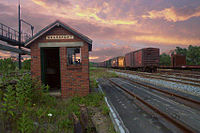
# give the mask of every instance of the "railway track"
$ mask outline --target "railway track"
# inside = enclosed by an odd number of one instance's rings
[[[120,70],[120,72],[134,74],[142,77],[149,78],[157,79],[171,82],[185,84],[185,85],[189,85],[197,87],[200,87],[200,80],[188,79],[178,77],[174,77],[163,75],[158,75],[141,72],[137,72],[129,71],[125,70],[127,71]],[[186,81],[188,82],[183,82],[183,80]],[[173,79],[177,79],[178,80],[173,80]]]
[[[172,75],[184,77],[195,78],[200,79],[200,74],[198,71],[197,73],[191,72],[187,72],[181,71],[183,72],[169,71],[159,71],[159,69],[157,73],[164,74]]]
[[[180,95],[179,94],[168,91],[161,89],[160,88],[145,84],[140,82],[134,81],[128,78],[122,77],[120,77],[131,82],[134,84],[136,84],[142,86],[146,88],[151,88],[149,89],[155,90],[164,94],[168,95],[168,96],[177,98],[182,100],[184,100],[180,102],[184,104],[186,105],[194,108],[200,110],[200,101],[192,99],[193,98],[190,98]],[[179,99],[178,101],[180,101]]]
[[[171,123],[183,132],[192,133],[196,132],[200,132],[200,128],[199,130],[200,125],[199,120],[200,120],[200,116],[198,114],[196,117],[195,113],[188,114],[187,112],[191,112],[195,110],[189,108],[189,107],[184,106],[184,107],[171,101],[167,100],[164,99],[163,96],[153,92],[147,90],[142,87],[138,87],[141,89],[130,89],[136,84],[132,82],[130,80],[130,82],[124,79],[114,78],[116,79],[106,79],[108,80],[114,85],[118,87],[126,93],[135,98],[159,115],[167,121]],[[199,101],[197,101],[179,96],[176,94],[174,94],[159,90],[160,89],[157,89],[155,90],[166,94],[171,96],[172,95],[196,104],[199,106]],[[158,101],[161,101],[159,100],[163,101],[163,104],[160,105]],[[179,118],[173,117],[173,113],[177,115],[178,117]],[[170,107],[169,113],[165,111]],[[191,119],[194,119],[194,122],[192,122],[193,120]],[[146,86],[144,87],[148,87],[150,86]],[[152,87],[149,89],[153,89]],[[195,125],[198,124],[199,126]],[[197,112],[200,114],[198,111]]]
[[[139,72],[139,73],[148,75],[152,75],[160,77],[169,78],[171,78],[181,80],[188,81],[196,83],[200,83],[200,80],[192,78],[191,78],[187,77],[189,78],[185,77],[179,77],[181,76],[176,77],[175,75],[169,74],[168,75],[160,73],[152,73],[154,74],[145,72]],[[199,76],[200,78],[200,75]]]

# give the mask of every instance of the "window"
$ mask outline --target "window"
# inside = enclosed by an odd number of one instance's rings
[[[70,65],[77,64],[81,64],[81,48],[67,48],[67,64]]]

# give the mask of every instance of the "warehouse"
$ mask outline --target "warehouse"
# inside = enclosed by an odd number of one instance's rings
[[[92,40],[80,33],[73,29],[69,26],[60,21],[55,21],[55,22],[47,26],[35,35],[29,40],[25,44],[25,46],[31,49],[31,72],[32,78],[37,80],[45,84],[50,86],[50,91],[61,92],[62,97],[67,97],[77,95],[84,96],[89,93],[89,53],[92,49]]]

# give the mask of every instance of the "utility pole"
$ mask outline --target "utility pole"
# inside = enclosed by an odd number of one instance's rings
[[[18,40],[19,38],[19,43],[18,48],[21,49],[21,18],[20,14],[21,16],[20,11],[20,0],[19,0],[18,11],[18,21],[19,31],[19,35]],[[19,54],[19,57],[18,61],[19,65],[19,69],[21,69],[21,54]]]

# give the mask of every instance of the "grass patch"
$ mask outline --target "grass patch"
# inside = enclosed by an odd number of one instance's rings
[[[104,68],[90,67],[90,84],[91,88],[97,88],[98,87],[98,83],[96,81],[97,79],[102,78],[107,78],[118,77],[118,75],[116,73],[112,72],[108,72],[107,69]]]
[[[84,97],[78,97],[78,96],[68,99],[61,99],[49,96],[48,91],[48,86],[40,85],[35,81],[31,80],[30,75],[23,71],[21,72],[13,72],[4,74],[0,80],[0,129],[3,129],[3,132],[11,131],[12,132],[19,132],[26,133],[39,132],[43,133],[50,132],[48,133],[61,132],[65,132],[69,133],[73,132],[73,125],[72,120],[69,119],[69,116],[73,111],[79,118],[80,114],[80,110],[79,105],[84,104],[89,107],[96,107],[101,109],[103,114],[106,115],[110,112],[104,101],[104,95],[97,93],[92,93]],[[92,88],[97,86],[96,80],[93,80]],[[99,70],[93,67],[93,71],[99,71]]]
[[[108,72],[107,69],[104,68],[90,67],[90,86],[93,88],[98,88],[98,84],[96,80],[100,78],[107,78],[118,77],[118,75],[116,73],[112,72]],[[110,111],[107,105],[103,99],[99,108],[101,109],[103,115],[108,117],[108,119],[110,119],[109,117],[109,113]],[[113,124],[110,123],[108,131],[110,133],[115,133],[115,128],[114,130]],[[96,94],[99,95],[101,94]]]
[[[73,123],[71,119],[69,119],[69,116],[73,111],[79,118],[80,114],[80,109],[79,105],[84,104],[88,107],[92,107],[99,108],[104,116],[108,116],[109,110],[104,100],[104,95],[99,93],[92,93],[84,97],[78,97],[78,96],[68,99],[62,99],[53,97],[48,94],[48,86],[41,85],[37,83],[37,81],[32,80],[29,71],[20,70],[22,71],[11,71],[1,72],[0,85],[0,129],[2,129],[2,132],[7,132],[9,131],[15,133],[15,132],[28,133],[37,132],[46,133],[64,132],[69,133],[73,132]],[[96,88],[98,84],[97,85],[96,79],[103,77],[116,77],[117,75],[113,73],[105,72],[106,69],[91,67],[90,70],[90,84],[91,88]],[[114,132],[112,129],[110,132]]]

